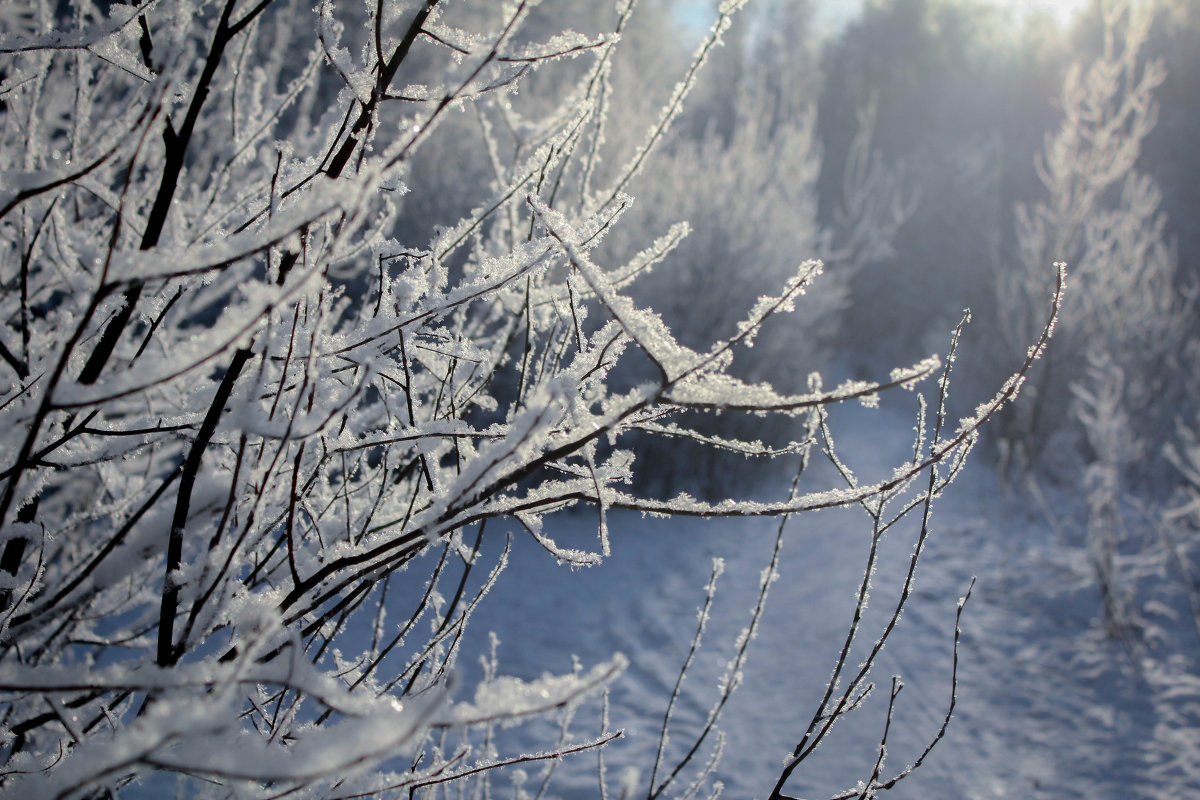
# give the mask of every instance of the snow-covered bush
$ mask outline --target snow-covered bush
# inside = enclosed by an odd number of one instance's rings
[[[1133,652],[1138,640],[1140,594],[1135,574],[1121,574],[1120,553],[1165,557],[1155,513],[1144,509],[1162,501],[1166,472],[1158,458],[1178,409],[1186,404],[1180,370],[1195,311],[1196,289],[1180,271],[1175,248],[1168,242],[1160,192],[1154,180],[1137,169],[1143,143],[1158,119],[1154,92],[1166,76],[1162,61],[1143,56],[1152,16],[1150,3],[1109,0],[1100,6],[1101,49],[1092,62],[1069,71],[1060,96],[1064,119],[1059,130],[1048,138],[1036,167],[1049,199],[1017,208],[1019,263],[1000,274],[998,299],[1010,351],[1016,351],[1022,333],[1036,329],[1038,322],[1020,305],[1036,295],[1042,258],[1067,261],[1072,289],[1062,309],[1061,331],[1053,353],[1031,374],[1032,399],[1009,415],[1005,447],[1020,475],[1045,477],[1060,486],[1082,489],[1080,500],[1050,513],[1077,521],[1078,542],[1086,547],[1111,631]]]
[[[1035,463],[1047,453],[1069,451],[1068,441],[1096,437],[1079,435],[1093,416],[1070,403],[1073,392],[1109,391],[1116,371],[1120,373],[1120,406],[1134,440],[1146,435],[1165,436],[1171,404],[1162,402],[1172,385],[1190,328],[1194,296],[1179,274],[1176,255],[1167,239],[1160,192],[1153,179],[1136,169],[1143,142],[1154,126],[1158,113],[1153,94],[1165,76],[1163,62],[1141,55],[1152,17],[1148,3],[1111,0],[1103,4],[1103,44],[1098,57],[1085,67],[1077,64],[1068,74],[1061,97],[1064,119],[1058,131],[1048,138],[1037,165],[1048,199],[1017,208],[1019,260],[999,273],[998,306],[1010,352],[1022,352],[1023,338],[1040,326],[1027,304],[1052,280],[1046,262],[1067,261],[1073,287],[1063,308],[1062,331],[1053,353],[1030,378],[1034,397],[1012,416],[1008,440]],[[1084,459],[1116,455],[1094,443],[1077,446]],[[1128,462],[1132,452],[1119,455]]]
[[[592,565],[610,553],[609,516],[616,509],[668,515],[787,517],[814,509],[860,503],[873,520],[873,543],[910,512],[919,519],[913,568],[926,538],[930,505],[960,469],[980,426],[1014,395],[1048,337],[1059,294],[1011,380],[954,431],[944,424],[948,371],[933,357],[879,380],[785,392],[731,378],[729,365],[769,318],[790,310],[821,270],[794,252],[795,271],[751,305],[722,339],[686,346],[627,290],[687,233],[682,219],[621,264],[599,262],[597,247],[631,202],[623,192],[654,152],[740,2],[727,2],[668,101],[623,167],[598,172],[604,129],[624,124],[607,78],[619,32],[638,21],[633,2],[619,3],[608,30],[531,40],[520,35],[531,4],[416,2],[342,7],[303,0],[112,3],[33,3],[1,37],[0,338],[4,387],[0,399],[0,728],[0,787],[13,798],[110,796],[134,781],[183,796],[301,797],[423,796],[510,767],[520,796],[524,770],[603,746],[620,734],[608,727],[582,738],[567,730],[534,753],[505,749],[507,726],[597,697],[623,670],[625,656],[528,683],[505,677],[493,658],[476,686],[455,683],[464,630],[509,558],[484,559],[484,540],[528,535],[566,564]],[[645,493],[624,441],[629,432],[662,436],[663,446],[694,433],[671,419],[682,411],[801,416],[808,434],[788,449],[804,462],[819,443],[847,485],[810,491],[804,482],[779,501],[656,499]],[[920,420],[911,458],[880,482],[862,483],[835,455],[826,421],[831,406],[937,377],[935,413]],[[469,215],[440,228],[413,196],[408,178],[446,130],[443,160],[471,142],[452,116],[475,115],[477,159],[491,170],[490,184],[465,190]],[[773,793],[869,690],[870,667],[912,591],[912,568],[898,592],[895,613],[862,667],[848,663],[873,574],[874,549],[828,690]],[[768,569],[751,625],[694,748],[675,765],[657,762],[648,796],[703,787],[708,767],[694,760],[733,690],[772,578]],[[591,548],[556,542],[554,513],[590,507],[599,522]],[[516,95],[533,71],[562,68],[575,79],[556,94]],[[886,786],[885,735],[860,797]],[[645,382],[620,387],[609,377],[629,361],[644,365]],[[769,455],[758,442],[700,439],[711,446]]]
[[[818,179],[822,158],[816,130],[817,63],[806,46],[804,10],[776,2],[754,6],[731,34],[732,46],[714,57],[714,69],[726,67],[723,73],[709,74],[688,99],[693,102],[654,161],[629,185],[636,201],[603,250],[608,257],[626,260],[658,233],[680,220],[688,220],[689,232],[655,269],[632,286],[632,297],[653,306],[683,344],[695,347],[735,334],[744,309],[791,277],[797,252],[822,261],[823,271],[789,318],[768,322],[730,370],[746,381],[769,380],[778,390],[802,392],[810,372],[824,369],[842,332],[851,280],[863,266],[890,256],[892,239],[913,211],[918,193],[904,186],[896,169],[888,167],[873,145],[875,106],[863,106],[842,167],[843,184],[829,223],[819,221]],[[689,460],[689,489],[726,491],[731,479],[747,485],[762,481],[764,469],[711,449],[697,449]],[[797,436],[800,427],[795,420],[724,416],[692,423],[718,437],[758,439],[779,445]],[[652,438],[635,448],[642,463],[660,462]],[[654,471],[670,487],[680,478],[668,463],[656,463]]]
[[[807,374],[820,368],[843,311],[846,280],[839,270],[829,274],[828,237],[817,225],[815,184],[820,156],[813,140],[812,113],[772,128],[769,118],[770,100],[758,85],[732,95],[733,129],[727,138],[712,125],[695,139],[685,137],[664,151],[632,187],[637,196],[629,224],[614,233],[609,249],[623,261],[643,247],[642,231],[663,231],[682,219],[688,222],[688,232],[663,259],[663,264],[632,287],[634,298],[652,304],[684,346],[703,347],[714,338],[735,336],[746,308],[787,280],[795,270],[795,253],[822,259],[823,273],[800,301],[800,313],[765,328],[753,338],[754,348],[740,355],[733,371],[746,381],[771,377],[773,386],[783,391],[803,391]],[[720,456],[720,451],[707,448],[694,453],[686,482],[689,489],[707,494],[729,485],[732,462],[744,486],[762,477],[754,465]],[[787,418],[770,421],[724,416],[687,422],[712,435],[785,443],[799,435],[799,423]],[[653,472],[669,487],[682,480],[670,466],[671,458],[652,437],[634,444],[641,463],[655,462]]]

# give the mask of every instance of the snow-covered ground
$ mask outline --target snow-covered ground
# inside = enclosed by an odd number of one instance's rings
[[[966,473],[935,507],[932,536],[920,564],[914,595],[874,670],[875,694],[795,774],[787,790],[796,797],[825,798],[868,777],[875,762],[892,675],[903,678],[883,774],[895,774],[917,756],[941,725],[949,700],[955,607],[975,575],[978,579],[963,618],[957,707],[948,732],[923,767],[889,793],[890,797],[959,800],[967,798],[1146,798],[1197,790],[1189,721],[1197,695],[1190,662],[1177,653],[1196,652],[1189,622],[1164,615],[1160,652],[1148,651],[1142,668],[1104,629],[1099,595],[1081,549],[1051,528],[1044,513],[1003,489],[983,454],[977,452]],[[587,667],[620,651],[631,666],[612,692],[611,721],[627,733],[606,752],[609,777],[636,766],[645,786],[667,699],[693,633],[714,557],[726,560],[703,650],[687,679],[672,728],[672,752],[681,752],[699,731],[736,638],[747,623],[778,523],[770,521],[689,521],[613,517],[613,556],[598,567],[571,571],[526,538],[517,537],[513,561],[473,621],[473,647],[482,649],[487,630],[498,635],[500,672],[529,678],[570,669],[573,655]],[[765,797],[821,696],[848,626],[868,547],[868,523],[860,511],[818,513],[790,521],[778,577],[739,691],[722,716],[725,754],[716,774],[729,798]],[[840,442],[861,474],[883,473],[907,446],[892,433],[909,430],[899,407],[848,411],[854,433]],[[916,535],[914,525],[888,533],[861,638],[870,645],[895,603]],[[550,795],[597,797],[595,755],[559,767]],[[566,516],[556,530],[563,542],[583,547],[595,533],[594,518]],[[580,710],[572,724],[581,737],[599,730],[598,711],[590,706]],[[546,735],[544,731],[507,731],[509,747]]]

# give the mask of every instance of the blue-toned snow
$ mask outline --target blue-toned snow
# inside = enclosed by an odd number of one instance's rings
[[[1193,752],[1162,711],[1170,683],[1170,675],[1139,676],[1125,650],[1103,631],[1100,598],[1080,549],[1057,538],[1043,517],[999,486],[982,450],[937,506],[913,596],[873,675],[877,691],[794,774],[787,792],[801,798],[827,798],[868,777],[875,762],[891,676],[903,677],[883,775],[889,777],[916,757],[940,726],[948,704],[955,605],[974,575],[979,577],[963,618],[957,710],[945,737],[921,769],[883,796],[927,800],[1152,798],[1189,783],[1180,766],[1163,765],[1164,754]],[[700,729],[739,632],[745,627],[773,541],[775,522],[760,520],[665,520],[610,513],[612,555],[601,566],[574,570],[559,565],[527,535],[516,537],[512,562],[474,617],[468,648],[483,653],[489,629],[500,638],[499,672],[526,678],[570,670],[575,655],[586,669],[621,651],[631,664],[614,686],[610,722],[628,733],[605,751],[611,797],[623,768],[637,767],[643,794],[668,696],[691,639],[714,557],[725,563],[704,645],[675,712],[670,753],[679,754]],[[724,713],[725,751],[717,776],[728,798],[766,797],[820,697],[848,625],[866,554],[868,521],[859,511],[822,511],[790,522],[777,582],[744,673],[744,683]],[[884,475],[909,446],[895,434],[909,429],[893,403],[879,410],[845,409],[854,422],[839,439],[863,480]],[[916,533],[911,525],[887,534],[861,644],[871,644],[896,600]],[[548,796],[598,798],[595,755],[585,754],[559,766]],[[597,549],[595,517],[581,515],[547,520],[546,530],[561,546]],[[598,705],[581,707],[572,725],[579,740],[599,733]],[[553,730],[538,728],[506,731],[508,744],[542,748]],[[1190,704],[1198,696],[1194,688],[1177,700]]]

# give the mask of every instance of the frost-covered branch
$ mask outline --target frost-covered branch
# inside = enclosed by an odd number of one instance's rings
[[[684,340],[639,288],[675,268],[670,259],[707,220],[633,223],[635,176],[647,175],[741,2],[724,2],[674,90],[664,84],[660,106],[638,114],[615,76],[654,9],[566,4],[595,22],[592,34],[550,29],[535,2],[306,3],[301,0],[122,6],[79,0],[29,13],[27,30],[0,35],[0,168],[0,571],[0,791],[23,797],[107,797],[135,780],[175,786],[180,796],[441,796],[449,783],[487,797],[492,774],[508,773],[523,794],[524,767],[543,769],[540,792],[553,795],[551,763],[615,741],[605,710],[582,739],[571,722],[593,710],[637,652],[522,681],[505,675],[495,648],[472,670],[473,627],[526,535],[552,558],[580,568],[603,562],[621,542],[609,529],[625,509],[683,517],[772,516],[782,521],[743,636],[730,644],[729,671],[697,730],[684,732],[671,699],[649,795],[705,791],[720,761],[722,716],[752,649],[793,514],[840,505],[876,509],[876,536],[927,508],[957,473],[980,427],[1013,398],[1052,330],[1060,295],[1009,383],[952,433],[938,424],[887,477],[829,488],[806,475],[778,500],[727,485],[719,497],[660,499],[636,450],[695,446],[758,458],[808,459],[827,417],[853,399],[867,405],[936,379],[943,361],[934,356],[876,379],[796,387],[735,372],[752,345],[772,359],[786,351],[761,345],[769,328],[825,282],[810,193],[818,166],[811,115],[779,127],[749,126],[730,151],[706,145],[722,182],[792,164],[799,187],[784,215],[810,233],[777,244],[778,214],[753,253],[785,250],[754,292],[713,296],[724,316]],[[710,414],[779,423],[753,437],[705,428]],[[595,522],[599,541],[580,547],[557,528],[573,509]],[[556,728],[545,747],[510,747],[509,731]],[[836,717],[856,705],[866,674],[820,713]],[[862,164],[864,186],[893,187]],[[677,761],[666,744],[669,734],[689,744]]]

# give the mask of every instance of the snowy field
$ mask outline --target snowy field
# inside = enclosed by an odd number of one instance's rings
[[[1188,764],[1163,764],[1171,752],[1186,757],[1186,745],[1163,705],[1196,698],[1186,681],[1135,670],[1129,655],[1102,625],[1101,600],[1082,550],[1061,540],[1041,514],[1000,486],[982,450],[938,505],[912,599],[872,676],[877,686],[871,700],[825,742],[788,783],[794,797],[829,797],[868,777],[875,762],[891,676],[903,678],[884,773],[894,773],[911,763],[940,728],[949,700],[955,606],[976,575],[975,589],[963,615],[957,707],[946,736],[923,766],[889,793],[889,797],[949,800],[1016,798],[1151,798],[1194,784],[1181,777]],[[475,646],[483,650],[486,630],[497,633],[500,672],[533,679],[545,670],[566,671],[577,656],[585,668],[622,651],[632,663],[613,692],[611,723],[627,733],[606,752],[609,774],[630,766],[646,779],[670,690],[688,649],[714,557],[725,563],[703,649],[686,681],[671,740],[691,743],[717,693],[716,686],[754,603],[760,572],[769,561],[776,523],[769,521],[689,521],[613,518],[613,556],[598,567],[577,571],[562,567],[528,538],[516,540],[514,558],[474,620]],[[847,629],[865,562],[869,524],[860,512],[843,510],[812,515],[790,522],[778,577],[739,690],[721,718],[727,744],[718,774],[728,798],[765,797],[820,697]],[[883,474],[905,443],[881,438],[905,429],[897,408],[847,409],[855,431],[840,440],[860,474]],[[911,527],[888,534],[862,638],[876,637],[896,601],[913,543]],[[550,793],[573,798],[596,797],[595,755],[559,767]],[[595,519],[581,516],[564,519],[558,543],[586,546],[595,534]],[[1183,621],[1167,619],[1162,636],[1193,637]],[[574,726],[588,732],[597,726],[583,709]]]

